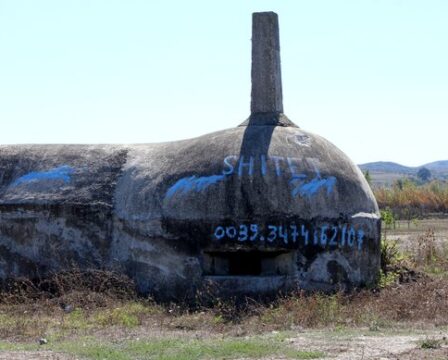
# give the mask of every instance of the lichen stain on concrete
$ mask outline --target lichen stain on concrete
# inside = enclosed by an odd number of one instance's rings
[[[339,290],[344,290],[352,284],[358,284],[361,280],[360,270],[352,267],[344,254],[334,251],[335,252],[320,253],[309,266],[306,272],[301,273],[299,282],[300,282],[303,289],[319,289],[325,291],[332,289],[336,286],[339,286]]]

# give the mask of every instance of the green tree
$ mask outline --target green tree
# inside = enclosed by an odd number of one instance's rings
[[[394,214],[390,208],[386,208],[385,210],[381,210],[380,212],[381,216],[381,220],[382,220],[385,226],[384,231],[384,238],[386,241],[387,237],[387,229],[390,229],[393,224],[394,224],[395,220]]]
[[[364,172],[364,176],[369,185],[371,186],[372,182],[372,180],[369,170],[367,170]]]
[[[417,177],[423,182],[427,182],[431,177],[432,175],[429,169],[423,167],[419,169],[417,173]]]

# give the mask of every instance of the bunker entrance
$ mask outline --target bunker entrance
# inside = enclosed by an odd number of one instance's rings
[[[210,276],[265,276],[288,275],[293,273],[295,269],[295,253],[291,251],[225,251],[221,252],[213,251],[203,253],[203,275]]]

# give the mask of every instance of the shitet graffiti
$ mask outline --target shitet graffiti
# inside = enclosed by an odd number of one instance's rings
[[[0,278],[35,277],[75,267],[82,269],[105,268],[121,271],[133,278],[142,293],[149,293],[159,299],[192,298],[198,289],[209,285],[222,295],[261,295],[294,289],[328,291],[351,288],[374,283],[380,268],[380,217],[375,199],[360,170],[346,155],[324,138],[301,129],[283,114],[278,23],[276,13],[253,13],[251,117],[239,126],[184,141],[154,144],[128,145],[28,145],[0,146]]]

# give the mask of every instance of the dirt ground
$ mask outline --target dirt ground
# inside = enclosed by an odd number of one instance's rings
[[[402,220],[396,221],[395,226],[393,226],[389,229],[383,226],[382,233],[387,235],[387,239],[397,241],[404,250],[410,253],[415,251],[419,237],[424,236],[429,231],[433,230],[436,244],[441,247],[448,248],[448,218],[440,219],[432,218],[434,219],[425,219],[410,221],[410,222]]]
[[[71,357],[68,355],[56,353],[49,351],[20,351],[14,352],[6,351],[4,352],[0,352],[0,359],[3,360],[73,360],[77,358]]]
[[[353,360],[382,359],[398,359],[402,360],[413,359],[448,359],[448,346],[444,340],[448,333],[440,331],[430,331],[406,334],[387,334],[381,333],[373,335],[356,333],[337,335],[323,331],[321,332],[306,332],[295,337],[290,338],[289,341],[296,347],[301,349],[318,350],[327,354],[321,359]],[[422,349],[421,344],[427,339],[438,339],[441,343],[440,348],[434,349]]]
[[[286,339],[287,344],[298,350],[317,351],[326,354],[319,359],[347,360],[429,360],[448,359],[448,344],[447,340],[448,330],[430,330],[396,334],[390,333],[372,332],[366,329],[357,331],[351,330],[346,332],[322,330],[318,331],[301,331]],[[42,351],[30,351],[0,352],[0,360],[74,360],[78,358],[68,355],[44,350]],[[436,348],[422,349],[422,343],[429,339],[439,344]],[[265,360],[279,360],[284,358],[269,358]]]

